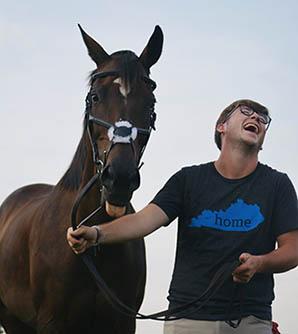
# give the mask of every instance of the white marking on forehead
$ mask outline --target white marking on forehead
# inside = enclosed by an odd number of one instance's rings
[[[124,82],[120,77],[117,78],[112,82],[120,84],[119,85],[119,90],[122,95],[126,98],[127,98],[127,97],[131,90],[131,89],[129,84],[129,82],[127,87],[125,87]]]

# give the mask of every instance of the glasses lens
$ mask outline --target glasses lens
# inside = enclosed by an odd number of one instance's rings
[[[270,116],[264,113],[260,112],[256,112],[258,115],[261,123],[262,122],[264,124],[269,124],[271,120]],[[240,106],[240,110],[244,115],[249,116],[253,115],[253,114],[255,111],[253,109],[246,106]]]
[[[254,112],[254,110],[246,106],[240,106],[240,110],[243,114],[247,116],[251,116]]]
[[[258,113],[261,123],[262,121],[264,124],[268,124],[270,121],[270,117],[266,114],[262,113]]]

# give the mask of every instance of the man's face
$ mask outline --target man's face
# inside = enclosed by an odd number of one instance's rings
[[[233,111],[231,115],[225,123],[219,125],[219,131],[223,133],[222,140],[222,144],[225,145],[229,143],[236,145],[244,145],[251,150],[259,151],[263,143],[266,131],[266,126],[264,123],[264,115],[260,115],[255,112],[250,108],[245,106],[239,106]]]

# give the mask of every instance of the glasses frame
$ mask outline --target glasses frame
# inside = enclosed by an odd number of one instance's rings
[[[251,116],[255,113],[257,114],[261,123],[265,125],[265,131],[267,131],[272,120],[270,116],[267,114],[259,112],[248,106],[244,105],[239,105],[228,114],[226,120],[224,121],[227,121],[235,111],[239,108],[240,112],[244,115],[247,116]]]

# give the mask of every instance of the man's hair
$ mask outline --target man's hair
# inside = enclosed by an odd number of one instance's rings
[[[221,136],[220,132],[217,131],[217,126],[226,122],[229,117],[235,109],[242,105],[249,107],[257,112],[263,113],[267,115],[269,115],[269,113],[268,109],[264,106],[252,100],[246,99],[243,99],[235,101],[223,110],[220,115],[216,123],[214,136],[215,142],[220,151],[221,149]]]

